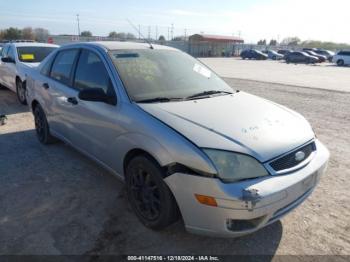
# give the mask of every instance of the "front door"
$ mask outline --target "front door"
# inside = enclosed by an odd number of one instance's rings
[[[81,53],[77,64],[73,86],[76,93],[69,98],[76,102],[69,111],[67,122],[70,128],[69,139],[73,145],[107,165],[111,167],[115,159],[114,142],[120,133],[124,133],[120,126],[119,121],[118,106],[102,102],[88,101],[83,101],[78,98],[78,91],[91,88],[100,88],[104,90],[106,94],[115,95],[115,91],[107,68],[107,64],[103,63],[104,58],[92,50],[87,49],[83,49]]]

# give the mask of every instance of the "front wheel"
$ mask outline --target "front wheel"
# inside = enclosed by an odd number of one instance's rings
[[[26,91],[25,82],[24,84],[21,80],[17,80],[16,83],[16,92],[18,100],[21,104],[26,105],[27,105],[26,96]]]
[[[154,229],[163,229],[177,220],[178,216],[178,210],[176,202],[170,190],[163,180],[163,171],[159,165],[151,158],[146,155],[140,155],[132,159],[128,164],[126,170],[126,185],[128,198],[134,211],[141,222],[147,227]]]

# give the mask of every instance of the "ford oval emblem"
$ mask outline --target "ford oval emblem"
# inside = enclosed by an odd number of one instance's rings
[[[299,162],[303,160],[304,160],[305,156],[305,153],[302,151],[298,151],[295,155],[295,160]]]

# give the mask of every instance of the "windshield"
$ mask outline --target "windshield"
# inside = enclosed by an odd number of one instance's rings
[[[135,101],[139,101],[157,98],[171,98],[183,99],[201,93],[210,91],[227,92],[234,92],[226,83],[200,62],[192,57],[182,52],[170,50],[141,50],[125,50],[111,51],[110,55],[117,69],[123,83],[131,99]]]
[[[40,62],[49,55],[52,51],[56,49],[55,47],[34,46],[25,46],[23,47],[17,47],[18,58],[21,62],[36,63]]]

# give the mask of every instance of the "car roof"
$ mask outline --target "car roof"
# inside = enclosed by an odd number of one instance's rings
[[[60,47],[57,45],[46,43],[29,42],[13,42],[8,44],[13,45],[16,47]]]
[[[150,45],[147,43],[132,42],[120,41],[96,41],[92,42],[85,42],[73,43],[65,45],[65,47],[69,46],[70,47],[78,45],[95,46],[101,47],[106,49],[110,51],[113,50],[122,50],[143,49],[150,49]],[[168,46],[153,44],[152,45],[153,49],[162,50],[174,50],[178,51],[179,50]]]

